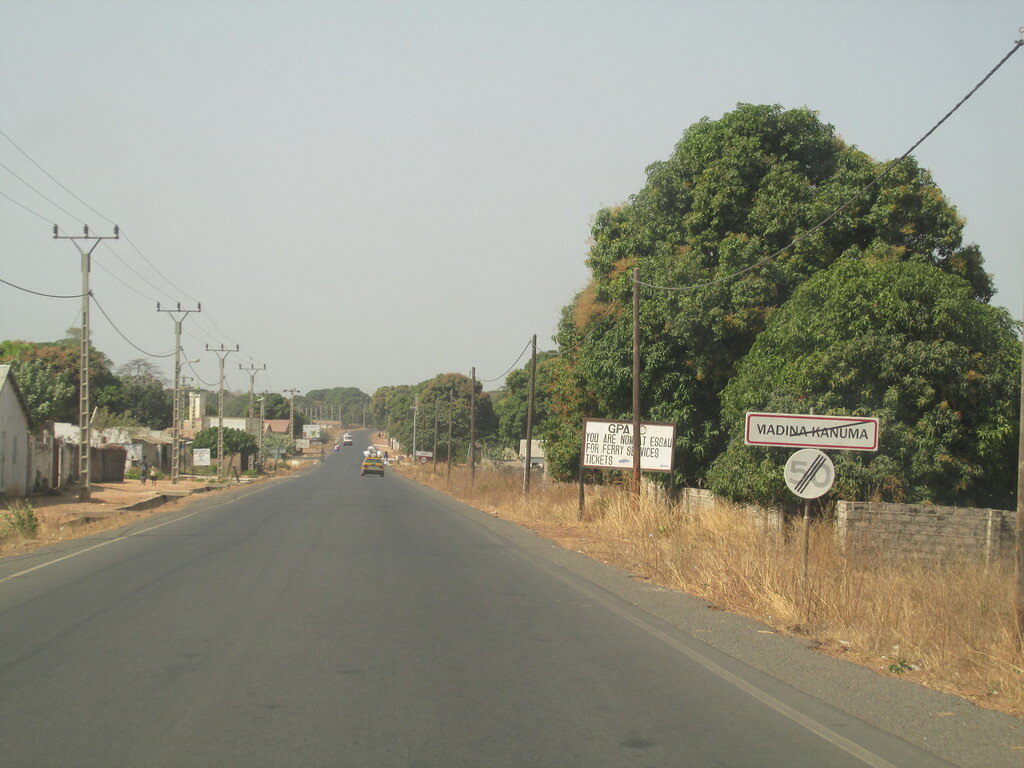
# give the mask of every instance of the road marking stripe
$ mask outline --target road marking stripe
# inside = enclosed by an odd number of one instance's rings
[[[241,494],[233,498],[203,509],[196,510],[180,517],[140,530],[125,534],[55,559],[42,563],[7,576],[0,579],[0,584],[41,569],[81,555],[108,545],[136,536],[156,530],[163,527],[189,518],[201,512],[208,511],[248,497],[260,489],[256,489],[249,493]]]
[[[887,760],[837,733],[828,727],[783,702],[757,686],[721,666],[698,651],[677,640],[669,634],[629,612],[603,594],[589,589],[563,573],[559,573],[562,569],[552,564],[546,569],[562,581],[592,599],[600,603],[621,617],[655,637],[772,709],[873,768],[899,768]]]

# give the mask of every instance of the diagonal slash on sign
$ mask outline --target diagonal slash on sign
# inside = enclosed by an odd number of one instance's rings
[[[797,483],[796,488],[797,492],[801,493],[804,491],[818,471],[824,464],[826,457],[823,453],[816,457],[809,468]]]

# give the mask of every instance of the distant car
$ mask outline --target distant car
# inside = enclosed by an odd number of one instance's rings
[[[344,433],[342,440],[342,445],[348,446],[353,444],[353,439],[351,433]]]
[[[361,475],[372,474],[377,474],[382,477],[384,476],[384,459],[378,456],[368,456],[363,459],[361,466]]]

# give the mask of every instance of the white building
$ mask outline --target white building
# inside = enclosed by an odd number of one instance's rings
[[[29,488],[29,410],[24,397],[18,388],[9,365],[0,365],[0,493],[10,497],[26,496]]]

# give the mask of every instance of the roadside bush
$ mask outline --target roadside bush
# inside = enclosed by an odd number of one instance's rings
[[[38,528],[38,520],[31,504],[23,501],[15,501],[10,503],[8,510],[3,516],[7,528],[12,531],[26,538],[35,538]]]

